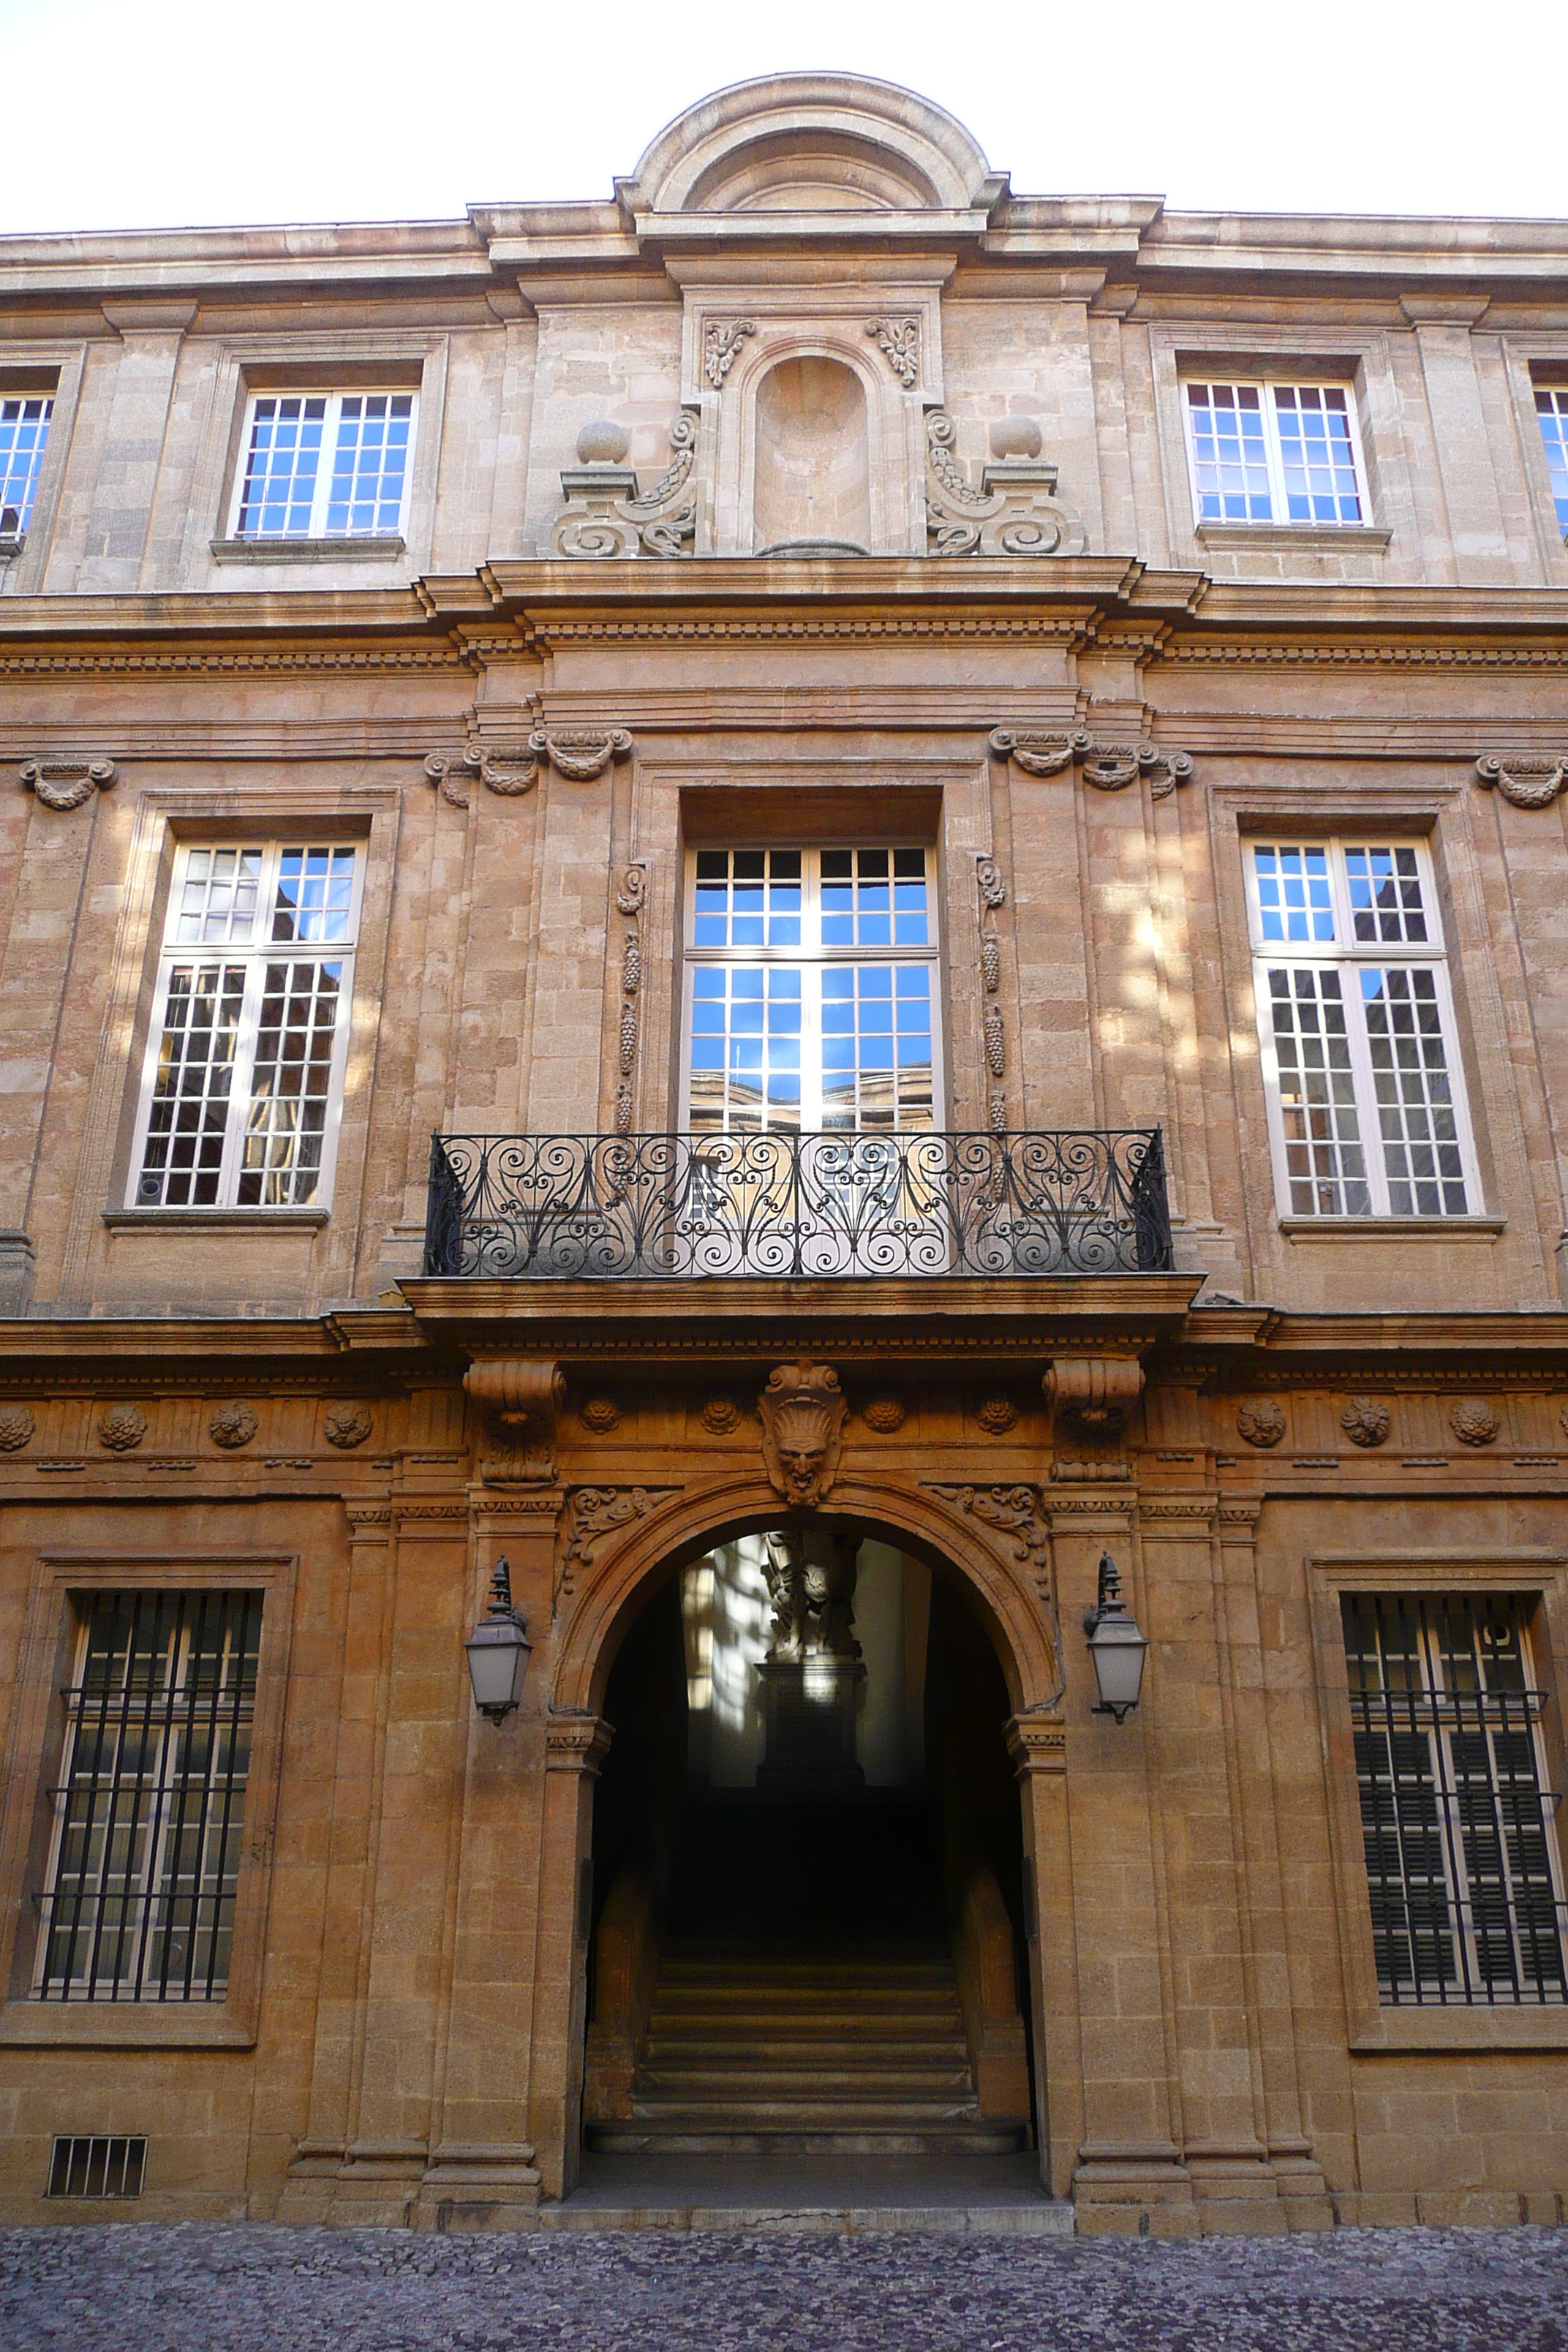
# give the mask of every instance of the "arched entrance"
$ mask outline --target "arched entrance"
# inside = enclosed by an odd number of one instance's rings
[[[1019,1672],[989,1601],[924,1533],[877,1513],[781,1513],[776,1500],[674,1545],[626,1598],[604,1644],[597,1710],[612,1734],[593,1805],[582,2128],[585,2148],[646,2159],[851,2157],[963,2162],[1017,2156],[1038,2143],[1024,1832],[1006,1729],[1019,1705]]]

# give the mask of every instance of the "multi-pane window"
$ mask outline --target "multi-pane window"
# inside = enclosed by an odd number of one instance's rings
[[[41,1916],[34,1994],[49,2000],[202,2000],[224,1998],[227,1983],[252,1738],[262,1610],[260,1593],[138,1591],[97,1594],[85,1607],[64,1699],[65,1728],[48,1868],[38,1900]]]
[[[47,394],[0,397],[0,536],[13,536],[24,533],[28,527],[54,404]]]
[[[308,394],[256,394],[251,401],[232,529],[236,538],[300,539],[344,536],[397,536],[403,530],[416,398],[408,393]]]
[[[1300,1217],[1458,1216],[1475,1213],[1480,1196],[1467,1120],[1438,913],[1425,845],[1332,842],[1247,845],[1257,993],[1281,1213]]]
[[[908,848],[703,849],[692,853],[688,930],[688,1070],[689,1126],[700,1130],[834,1129],[855,1131],[930,1129],[933,1124],[936,1073],[935,1006],[936,929],[926,850]]]
[[[1532,1669],[1522,1611],[1510,1596],[1402,1596],[1342,1595],[1361,1812],[1378,1980],[1384,2004],[1560,2003],[1564,1998],[1564,1911],[1548,1809],[1555,1801],[1545,1785],[1540,1727],[1545,1696]]]
[[[1537,412],[1549,467],[1558,529],[1568,536],[1568,387],[1536,387],[1535,397]]]
[[[1307,526],[1360,525],[1365,521],[1364,494],[1352,392],[1341,384],[1186,380],[1183,391],[1197,520],[1204,524],[1259,523]]]
[[[350,844],[183,845],[174,872],[137,1140],[132,1202],[137,1207],[303,1207],[325,1203],[343,1081],[361,861]]]

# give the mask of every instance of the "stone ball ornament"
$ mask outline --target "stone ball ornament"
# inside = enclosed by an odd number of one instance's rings
[[[112,1452],[122,1453],[132,1450],[141,1444],[148,1426],[146,1415],[133,1403],[110,1407],[100,1419],[98,1433],[100,1445]]]
[[[1369,1397],[1352,1397],[1341,1414],[1341,1426],[1353,1444],[1362,1448],[1377,1448],[1387,1441],[1392,1425],[1389,1409],[1384,1400]]]
[[[373,1416],[369,1406],[359,1401],[342,1401],[329,1407],[324,1419],[324,1431],[330,1444],[342,1450],[352,1450],[363,1443],[370,1435],[373,1424]]]
[[[1043,445],[1042,429],[1037,420],[1028,415],[1010,415],[993,421],[989,430],[989,445],[992,457],[999,462],[1013,459],[1033,459],[1039,457]]]
[[[577,435],[575,447],[579,463],[584,466],[620,466],[629,452],[630,441],[626,429],[616,421],[600,418],[586,424]]]
[[[1488,1445],[1495,1441],[1500,1426],[1499,1414],[1491,1402],[1482,1399],[1459,1399],[1453,1403],[1449,1413],[1450,1425],[1457,1438],[1467,1446],[1477,1447]]]
[[[1260,1449],[1268,1449],[1278,1445],[1285,1436],[1287,1424],[1284,1408],[1277,1399],[1265,1397],[1245,1402],[1237,1409],[1237,1426],[1238,1433],[1247,1444]]]
[[[216,1406],[209,1419],[209,1433],[215,1444],[226,1449],[237,1449],[248,1444],[256,1436],[259,1424],[258,1415],[253,1407],[242,1402],[229,1402]]]
[[[0,1410],[0,1452],[16,1452],[26,1446],[35,1434],[36,1420],[31,1409],[25,1405],[12,1405]]]

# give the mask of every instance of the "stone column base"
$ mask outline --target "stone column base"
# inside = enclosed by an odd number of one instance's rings
[[[1175,2239],[1194,2239],[1202,2235],[1202,2225],[1194,2198],[1192,2182],[1176,2147],[1140,2144],[1089,2144],[1082,2146],[1071,2185],[1076,2230],[1080,2235],[1131,2234]]]
[[[536,2228],[542,2188],[531,2145],[524,2143],[488,2146],[451,2143],[438,2146],[422,2179],[411,2220],[416,2230],[451,2233]]]
[[[411,2226],[414,2209],[426,2167],[425,2147],[417,2143],[339,2145],[308,2141],[300,2143],[279,2200],[277,2220],[292,2224],[351,2228],[406,2228]]]
[[[1183,2150],[1104,2144],[1083,2147],[1072,2185],[1076,2226],[1080,2235],[1136,2234],[1177,2238],[1213,2234],[1276,2234],[1333,2227],[1336,2213],[1309,2142],[1289,2141],[1268,2145],[1189,2145]]]

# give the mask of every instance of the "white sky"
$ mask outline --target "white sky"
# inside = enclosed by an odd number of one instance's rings
[[[472,200],[605,196],[664,122],[712,88],[782,68],[839,68],[910,84],[958,114],[1020,193],[1156,193],[1177,207],[1568,215],[1568,150],[1562,131],[1568,21],[1561,0],[1513,0],[1461,8],[1449,0],[1112,0],[1052,7],[1041,0],[524,0],[484,6],[401,0],[0,0],[0,86],[7,92],[0,149],[0,231],[456,215]]]

